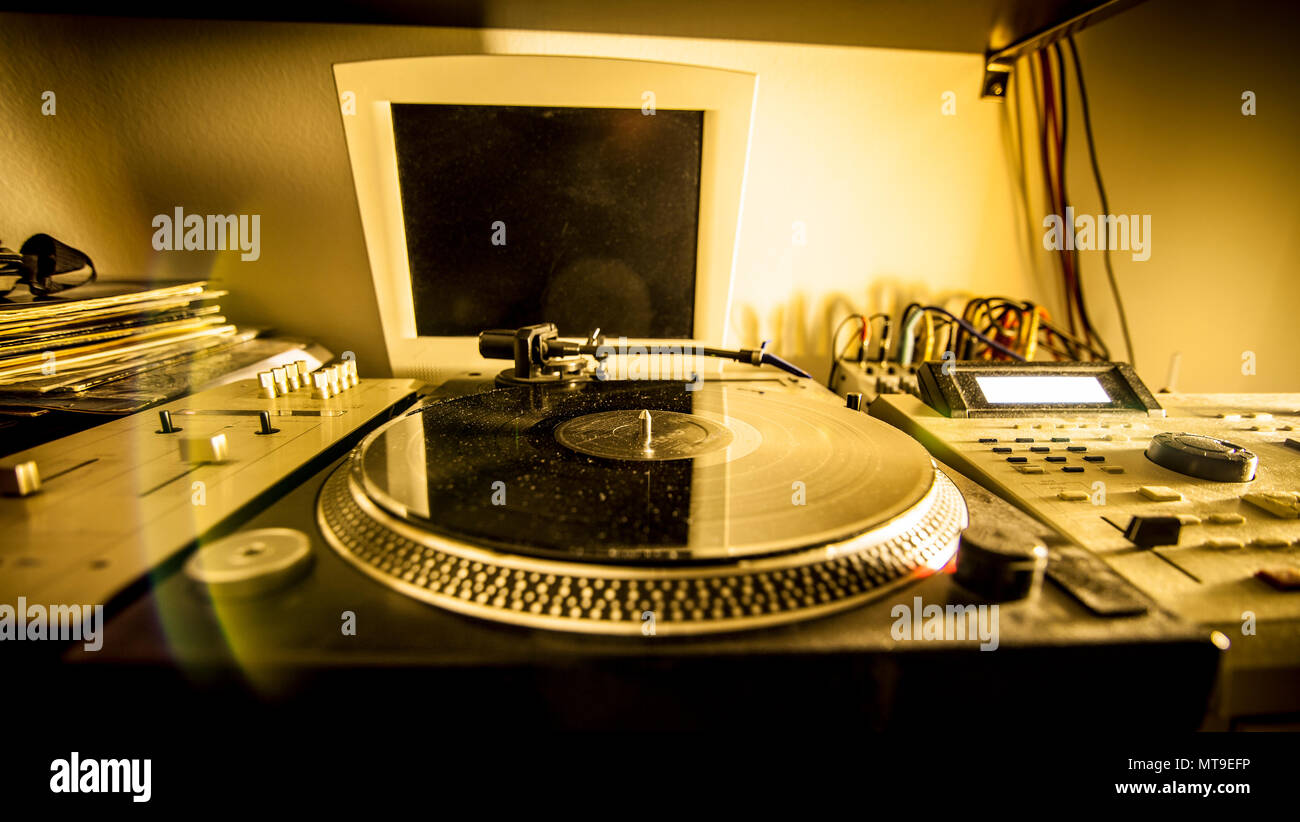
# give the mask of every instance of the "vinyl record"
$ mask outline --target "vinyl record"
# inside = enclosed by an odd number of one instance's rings
[[[842,540],[891,520],[917,503],[935,481],[931,461],[919,445],[895,429],[850,409],[745,384],[707,383],[693,391],[681,383],[641,382],[589,382],[564,391],[523,388],[497,390],[438,403],[386,426],[366,441],[354,470],[367,495],[387,512],[435,533],[483,547],[546,558],[592,562],[709,562],[759,557]]]
[[[343,559],[389,589],[460,614],[532,628],[618,635],[688,635],[752,629],[825,615],[861,604],[940,568],[951,558],[968,517],[962,496],[915,442],[891,428],[803,389],[760,382],[708,383],[695,392],[678,383],[593,383],[561,388],[503,389],[437,403],[403,417],[372,434],[324,483],[316,513],[324,538]]]

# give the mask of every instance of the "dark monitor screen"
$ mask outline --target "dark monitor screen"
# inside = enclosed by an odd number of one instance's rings
[[[513,328],[540,322],[555,322],[561,335],[581,337],[600,326],[606,333],[636,338],[689,338],[693,336],[703,112],[659,109],[652,116],[636,109],[420,104],[392,104],[392,116],[417,334],[421,336],[468,336],[489,328]]]

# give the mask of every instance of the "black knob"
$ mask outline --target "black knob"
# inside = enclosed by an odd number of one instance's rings
[[[1177,516],[1133,516],[1124,532],[1126,538],[1135,545],[1144,548],[1151,548],[1178,544],[1183,523]]]
[[[1248,482],[1255,478],[1259,458],[1251,451],[1232,443],[1211,437],[1187,433],[1162,432],[1154,436],[1145,452],[1146,457],[1153,462],[1171,470],[1196,478],[1220,482]]]
[[[851,392],[846,395],[846,407],[856,411],[861,411],[864,397],[862,393],[856,392]]]
[[[272,427],[270,415],[266,410],[259,413],[260,430],[256,433],[259,435],[271,435],[279,432],[279,429]]]
[[[973,524],[962,533],[954,579],[962,586],[993,601],[1003,601],[1024,598],[1040,585],[1047,563],[1048,552],[1042,540],[1032,533],[1011,523],[999,524],[985,522]]]
[[[168,434],[179,432],[181,428],[174,426],[170,412],[162,409],[159,413],[160,424],[161,428],[157,433]]]

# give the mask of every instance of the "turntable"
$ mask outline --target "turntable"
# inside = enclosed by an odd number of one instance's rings
[[[712,383],[690,392],[681,383],[592,382],[559,393],[542,388],[506,388],[432,404],[376,430],[324,484],[318,514],[322,532],[337,552],[369,576],[407,595],[470,616],[540,628],[611,634],[639,634],[650,620],[659,635],[724,632],[794,621],[849,608],[946,564],[967,521],[961,496],[916,442],[858,412],[745,385]]]

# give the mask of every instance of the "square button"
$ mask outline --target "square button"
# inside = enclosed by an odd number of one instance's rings
[[[1288,566],[1261,569],[1256,573],[1256,577],[1278,589],[1286,591],[1300,590],[1300,569]]]
[[[1244,547],[1243,541],[1239,539],[1223,538],[1211,538],[1204,543],[1203,547],[1213,549],[1239,549]]]
[[[1084,501],[1090,498],[1088,493],[1082,491],[1068,490],[1058,492],[1058,499],[1066,501]]]
[[[1250,543],[1252,547],[1267,548],[1279,548],[1287,546],[1290,542],[1285,537],[1267,536],[1260,536],[1252,539]]]
[[[1166,486],[1141,486],[1138,491],[1149,500],[1160,502],[1171,502],[1182,501],[1184,498],[1182,494]]]
[[[1293,493],[1251,493],[1242,497],[1245,501],[1280,518],[1293,519],[1300,517],[1300,504]]]

